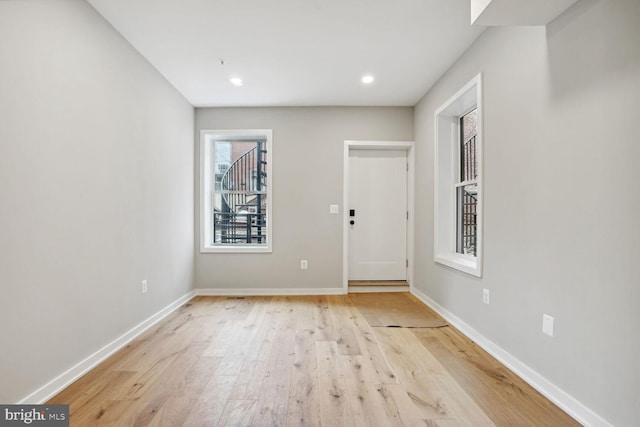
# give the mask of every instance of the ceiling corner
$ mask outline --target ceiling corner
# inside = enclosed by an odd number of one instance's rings
[[[471,0],[471,22],[473,25],[486,26],[542,26],[546,25],[557,17],[571,6],[578,0]]]

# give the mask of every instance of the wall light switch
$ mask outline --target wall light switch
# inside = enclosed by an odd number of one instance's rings
[[[554,318],[548,315],[544,314],[543,315],[543,322],[542,329],[543,333],[552,337],[553,337],[554,333]]]
[[[339,212],[339,205],[330,205],[330,209],[329,210],[330,214],[338,214]]]
[[[308,269],[308,260],[304,259],[300,261],[300,268],[304,270],[304,269]]]

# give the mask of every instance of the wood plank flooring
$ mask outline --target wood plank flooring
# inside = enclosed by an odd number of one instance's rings
[[[579,426],[576,422],[451,326],[436,328],[395,328],[371,327],[348,296],[266,297],[228,298],[224,297],[197,297],[91,371],[47,403],[70,404],[70,426],[438,426]]]

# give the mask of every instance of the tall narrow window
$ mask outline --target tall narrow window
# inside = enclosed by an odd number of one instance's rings
[[[434,261],[479,277],[482,275],[482,108],[481,74],[479,74],[438,109],[435,113],[435,196]]]
[[[459,144],[459,181],[455,184],[456,190],[456,253],[477,256],[477,218],[478,196],[478,171],[477,132],[477,107],[474,107],[471,111],[460,117],[459,122],[460,137]]]
[[[271,245],[270,210],[271,178],[271,130],[248,130],[246,131],[203,131],[201,145],[201,251],[206,252],[259,252],[270,251]]]

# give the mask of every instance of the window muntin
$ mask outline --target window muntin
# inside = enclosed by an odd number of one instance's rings
[[[270,226],[271,208],[271,130],[249,130],[245,131],[202,131],[201,150],[201,252],[271,252],[271,230]]]

